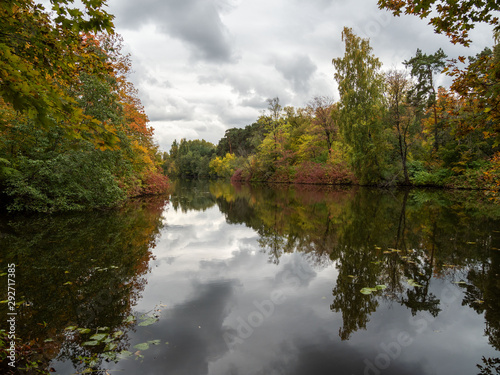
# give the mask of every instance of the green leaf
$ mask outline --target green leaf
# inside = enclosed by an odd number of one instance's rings
[[[108,343],[108,345],[106,345],[105,350],[106,351],[111,351],[115,349],[116,349],[117,345],[116,343]]]
[[[87,328],[78,328],[77,331],[82,334],[86,334],[91,332],[91,329]]]
[[[423,285],[421,285],[416,282],[412,279],[408,279],[408,281],[407,281],[410,286],[417,287],[423,287]]]
[[[135,349],[140,350],[145,350],[149,349],[149,345],[146,341],[146,343],[141,343],[134,346]]]
[[[151,340],[147,342],[148,344],[153,345],[158,345],[160,344],[160,340],[158,339],[154,340]]]
[[[133,356],[133,353],[127,350],[124,350],[119,353],[118,354],[119,357],[123,359],[126,358]]]
[[[153,317],[149,317],[149,318],[145,320],[138,324],[140,326],[148,326],[153,324],[157,322],[158,320],[158,319]]]
[[[95,346],[99,344],[99,342],[97,341],[89,341],[85,342],[81,345],[84,346]]]
[[[373,290],[371,289],[373,288],[365,288],[367,287],[363,288],[359,291],[363,294],[367,295],[371,294]]]
[[[378,290],[383,290],[387,288],[387,286],[385,285],[377,285],[375,288]]]
[[[90,337],[91,340],[101,341],[108,336],[106,335],[108,334],[95,334]]]
[[[77,327],[75,326],[69,326],[64,329],[67,331],[73,331],[77,329]]]
[[[124,333],[124,332],[120,330],[118,331],[113,333],[113,337],[118,338],[116,337],[121,337]]]

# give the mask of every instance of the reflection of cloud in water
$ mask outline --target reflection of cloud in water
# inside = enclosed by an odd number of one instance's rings
[[[144,328],[138,327],[133,345],[153,339],[161,339],[161,345],[152,347],[142,353],[145,357],[143,363],[136,361],[127,361],[117,365],[121,368],[126,367],[127,373],[156,374],[170,373],[183,375],[204,374],[209,374],[209,363],[222,357],[228,350],[223,338],[223,322],[229,311],[234,292],[235,279],[206,284],[198,284],[193,295],[184,303],[164,312],[159,321],[153,325]]]

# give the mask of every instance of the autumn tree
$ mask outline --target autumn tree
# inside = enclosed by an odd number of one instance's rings
[[[469,35],[470,30],[474,28],[477,23],[485,23],[493,26],[496,32],[500,31],[499,18],[496,12],[500,11],[500,2],[493,0],[385,0],[378,0],[379,8],[392,11],[395,16],[399,16],[404,11],[405,14],[411,14],[422,18],[429,18],[429,24],[433,26],[436,33],[444,34],[448,36],[454,44],[459,43],[465,46],[469,46],[471,42]]]
[[[443,71],[445,64],[446,55],[441,48],[436,53],[428,55],[423,53],[420,49],[417,49],[416,56],[404,62],[405,67],[410,68],[410,74],[415,80],[415,85],[409,92],[410,100],[415,107],[419,108],[422,112],[428,109],[432,109],[432,113],[434,122],[434,150],[437,151],[440,145],[438,123],[437,107],[436,106],[437,90],[435,86],[435,80],[434,75]]]
[[[386,92],[388,108],[387,114],[388,120],[396,134],[398,146],[398,151],[401,161],[405,186],[410,184],[407,164],[408,160],[408,150],[411,139],[412,131],[415,127],[416,119],[414,108],[408,101],[408,93],[413,85],[405,72],[396,70],[390,70],[386,75]]]
[[[81,0],[83,7],[71,7],[73,0],[51,0],[53,16],[41,5],[32,0],[5,0],[0,3],[0,97],[17,111],[21,111],[36,119],[37,123],[46,126],[53,124],[53,119],[60,120],[72,119],[77,125],[83,117],[78,104],[65,90],[74,83],[74,77],[83,69],[90,71],[105,71],[109,68],[98,55],[85,51],[86,46],[84,35],[89,33],[104,32],[113,33],[112,16],[105,11],[105,0]]]
[[[332,98],[325,96],[316,96],[309,102],[308,107],[313,115],[312,124],[320,128],[325,138],[328,154],[331,155],[333,142],[337,136],[338,128],[336,121],[337,106]]]
[[[336,70],[335,75],[340,95],[338,119],[340,130],[346,143],[351,148],[351,161],[355,172],[362,184],[378,182],[381,178],[384,167],[384,157],[385,141],[383,116],[384,108],[383,100],[384,84],[383,76],[380,71],[382,65],[379,59],[372,54],[372,50],[367,39],[363,39],[355,35],[350,28],[344,27],[342,34],[342,39],[345,43],[345,52],[344,57],[334,58],[332,62]]]

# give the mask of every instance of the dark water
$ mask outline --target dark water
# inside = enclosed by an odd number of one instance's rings
[[[16,314],[15,334],[17,338],[16,369],[17,373],[39,373],[26,367],[50,368],[58,374],[74,374],[92,370],[94,374],[382,374],[497,374],[500,363],[500,207],[491,204],[481,193],[351,189],[339,190],[316,187],[251,187],[216,183],[176,183],[169,203],[161,199],[135,201],[120,211],[43,217],[13,217],[0,220],[1,301],[7,294],[7,264],[15,263]],[[8,303],[0,303],[1,328],[7,329]],[[10,369],[5,358],[0,370]]]

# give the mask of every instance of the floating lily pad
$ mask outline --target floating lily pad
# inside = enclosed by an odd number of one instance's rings
[[[366,288],[362,288],[360,292],[363,294],[367,295],[378,290],[377,288],[373,288],[365,287]]]
[[[116,343],[110,343],[106,345],[105,350],[106,351],[111,351],[115,349],[116,349],[117,345]]]
[[[140,326],[148,326],[153,324],[157,322],[159,320],[154,317],[150,317],[138,324]]]
[[[119,357],[123,359],[126,358],[133,356],[133,353],[127,350],[124,350],[119,353],[118,354]]]
[[[113,333],[113,337],[118,338],[116,337],[121,337],[124,333],[124,332],[120,330],[118,331]]]
[[[158,339],[154,340],[151,340],[147,342],[148,344],[153,345],[158,345],[160,344],[160,340]]]
[[[88,341],[83,343],[82,345],[85,346],[95,346],[99,344],[99,343],[100,342],[96,341],[92,340],[94,341]]]
[[[90,339],[93,340],[101,341],[107,337],[107,334],[95,334],[91,336]]]
[[[135,349],[143,351],[144,350],[145,350],[149,349],[149,345],[146,341],[146,343],[142,343],[135,345],[134,346]]]
[[[421,285],[416,282],[412,279],[408,279],[408,281],[407,281],[410,286],[417,287],[423,287],[423,285]]]

